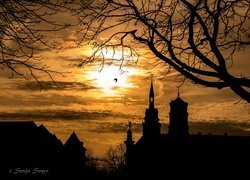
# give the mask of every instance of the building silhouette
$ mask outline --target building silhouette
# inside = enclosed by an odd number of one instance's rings
[[[83,142],[80,141],[77,136],[75,132],[74,131],[64,145],[64,149],[63,147],[64,152],[63,155],[64,153],[65,165],[64,172],[68,175],[70,176],[84,172],[84,166],[86,158],[85,154],[86,150],[87,149],[83,146]],[[82,176],[84,175],[83,173]]]
[[[169,115],[170,119],[169,124],[169,130],[168,135],[173,139],[185,140],[188,136],[189,135],[188,118],[188,113],[187,111],[188,103],[184,101],[180,98],[179,94],[178,92],[178,97],[174,100],[170,102],[170,111]]]
[[[86,149],[84,147],[82,141],[81,143],[74,131],[64,145],[55,135],[50,133],[43,125],[38,126],[32,121],[19,121],[17,122],[0,122],[0,179],[7,177],[32,177],[36,176],[53,177],[61,177],[74,176],[78,177],[82,176],[84,166],[85,154]]]
[[[152,80],[151,83],[149,97],[149,107],[147,110],[146,108],[144,122],[142,125],[143,125],[143,135],[146,139],[151,140],[151,139],[155,139],[159,138],[160,134],[160,132],[161,124],[159,123],[158,112],[158,108],[157,110],[154,106],[154,90]]]
[[[214,178],[215,173],[218,178],[220,175],[226,177],[231,175],[236,175],[239,177],[244,174],[248,174],[248,168],[244,164],[249,164],[250,156],[250,136],[230,136],[226,134],[222,135],[201,135],[201,133],[195,134],[189,134],[188,115],[188,103],[183,100],[178,93],[178,97],[170,102],[169,125],[169,129],[168,134],[161,134],[160,129],[161,125],[158,116],[158,111],[154,105],[154,90],[152,80],[151,81],[149,96],[149,107],[145,112],[144,122],[142,123],[143,131],[142,137],[134,144],[130,123],[125,143],[127,148],[126,156],[127,168],[127,172],[131,178],[145,178],[150,177],[155,178],[168,177],[174,177],[174,179],[182,178],[183,176],[187,177],[203,179],[200,174],[206,175],[206,177]]]
[[[127,134],[127,138],[125,142],[124,140],[125,146],[126,144],[126,148],[125,161],[127,162],[125,162],[127,166],[125,167],[129,168],[130,167],[130,163],[132,163],[133,159],[133,153],[134,155],[133,149],[134,151],[134,145],[135,141],[133,141],[132,133],[131,128],[131,122],[129,122]]]

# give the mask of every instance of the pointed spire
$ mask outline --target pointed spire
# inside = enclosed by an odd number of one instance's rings
[[[128,124],[127,138],[126,142],[129,143],[133,142],[132,131],[131,129],[132,125],[131,121],[129,121]]]
[[[151,83],[149,97],[149,107],[150,109],[154,109],[154,90],[153,85],[152,74],[151,77]]]
[[[124,142],[126,146],[125,160],[127,168],[128,167],[130,167],[130,162],[133,155],[134,144],[135,140],[134,142],[133,139],[131,128],[132,124],[130,120],[128,123],[127,139]]]
[[[177,97],[180,97],[180,86],[177,86]]]
[[[128,130],[131,130],[132,124],[130,120],[128,123]]]

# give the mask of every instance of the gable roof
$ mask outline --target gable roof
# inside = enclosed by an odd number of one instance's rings
[[[48,131],[48,130],[44,125],[40,125],[38,128],[38,134],[41,138],[42,140],[48,144],[55,146],[60,146],[64,145],[62,143],[55,135]]]
[[[1,121],[0,124],[0,140],[5,143],[9,145],[13,145],[34,146],[32,147],[39,146],[46,146],[51,148],[53,147],[60,148],[62,145],[61,141],[54,135],[49,132],[43,125],[37,126],[34,121]]]
[[[64,146],[68,147],[69,146],[82,146],[84,150],[86,150],[83,145],[83,142],[81,142],[74,131],[73,132],[64,145]]]

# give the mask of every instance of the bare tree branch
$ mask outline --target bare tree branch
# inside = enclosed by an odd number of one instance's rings
[[[143,0],[139,1],[131,0],[90,0],[82,2],[82,11],[78,11],[76,14],[82,25],[80,32],[82,35],[82,40],[88,40],[89,43],[95,43],[95,54],[82,62],[82,64],[96,60],[102,56],[101,51],[106,48],[112,48],[114,52],[120,49],[132,51],[134,56],[139,55],[138,46],[142,45],[147,48],[155,57],[159,61],[164,61],[188,79],[195,83],[210,87],[214,87],[219,89],[228,87],[236,94],[249,103],[250,99],[249,89],[250,85],[250,78],[233,76],[228,70],[232,64],[233,60],[234,54],[245,49],[250,44],[249,40],[250,34],[248,26],[249,20],[250,2],[246,0],[234,0],[230,1],[220,0],[214,0],[210,1],[200,0],[189,1],[185,0]],[[102,61],[106,61],[105,56]],[[103,38],[107,40],[99,40]]]
[[[38,74],[45,74],[53,81],[52,74],[58,74],[63,75],[64,73],[49,69],[45,64],[42,64],[39,52],[50,49],[59,48],[51,44],[46,37],[46,33],[58,31],[67,28],[70,24],[56,22],[53,18],[58,13],[63,13],[67,11],[73,10],[73,6],[66,0],[1,0],[0,3],[0,68],[9,70],[12,78],[15,75],[27,78],[25,73],[29,72],[29,76],[33,77],[40,85]],[[70,3],[76,3],[75,8],[77,5],[77,1]]]

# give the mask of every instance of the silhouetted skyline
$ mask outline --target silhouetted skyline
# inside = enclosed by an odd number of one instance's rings
[[[34,55],[35,59],[19,58],[24,61],[29,59],[28,63],[37,65],[42,68],[45,63],[47,69],[64,72],[64,77],[59,74],[52,74],[56,84],[45,74],[36,72],[40,84],[35,80],[27,69],[24,72],[22,66],[17,69],[27,78],[25,79],[16,74],[12,77],[7,65],[18,66],[14,63],[1,63],[0,81],[1,90],[0,95],[0,120],[14,121],[19,120],[27,120],[34,121],[38,125],[44,124],[51,132],[56,134],[65,143],[72,131],[76,132],[79,138],[84,140],[87,147],[97,149],[94,153],[100,156],[104,154],[108,147],[124,140],[124,132],[128,121],[133,121],[134,137],[138,141],[142,131],[141,121],[144,117],[144,110],[147,106],[148,85],[152,74],[154,78],[155,102],[159,112],[159,117],[163,133],[168,131],[169,107],[168,103],[176,96],[178,87],[183,98],[189,103],[189,132],[194,133],[201,132],[205,134],[224,134],[225,130],[228,134],[243,135],[250,134],[250,107],[227,88],[219,89],[207,88],[193,83],[186,79],[183,85],[183,77],[176,71],[170,68],[168,64],[158,60],[145,46],[133,42],[131,38],[124,38],[133,45],[141,56],[138,62],[136,57],[131,57],[129,51],[122,55],[122,49],[117,49],[116,53],[109,49],[103,52],[105,63],[102,63],[103,58],[97,57],[95,61],[79,69],[79,64],[93,54],[96,43],[102,42],[118,30],[125,30],[120,27],[103,34],[97,38],[95,42],[88,43],[78,31],[84,29],[84,26],[68,26],[57,31],[51,29],[63,27],[67,24],[77,24],[77,18],[65,9],[64,13],[58,12],[45,18],[60,25],[56,27],[52,24],[33,22],[30,27],[40,30],[44,29],[52,31],[39,32],[43,41],[56,48],[44,47],[25,52],[29,55]],[[234,53],[234,61],[227,61],[226,65],[230,74],[239,77],[249,77],[249,65],[250,48],[243,49]],[[13,55],[18,52],[22,54],[12,43],[16,44],[17,41],[4,42],[5,38],[0,41],[13,51],[6,54]],[[6,33],[11,21],[2,20],[0,36],[4,33],[12,35],[17,28],[12,28],[12,33]],[[11,0],[4,4],[14,11],[24,6],[11,6],[12,3],[24,3]],[[138,29],[137,36],[143,24],[131,22],[128,30]],[[42,45],[35,39],[24,38],[26,45]],[[199,67],[203,70],[209,70],[202,64],[189,62],[189,64]],[[11,18],[11,14],[0,6],[5,15]],[[19,11],[22,18],[27,16],[26,11]],[[247,31],[242,31],[240,35],[247,38]],[[243,10],[249,2],[237,1],[239,4],[244,3]],[[140,6],[143,1],[136,1],[136,5]],[[110,25],[115,21],[109,20],[106,25]],[[236,17],[232,22],[239,23]],[[186,44],[177,42],[177,46]],[[229,56],[226,51],[222,56]],[[50,8],[45,12],[53,12]],[[188,64],[184,56],[183,62]],[[5,59],[1,55],[1,62]],[[124,58],[124,65],[120,64]],[[0,52],[5,55],[5,50]],[[248,24],[249,18],[245,18]],[[151,7],[155,8],[153,2]],[[11,59],[8,55],[7,60]],[[81,40],[82,44],[78,46]],[[88,20],[86,17],[83,21]],[[199,48],[202,50],[207,48]]]
[[[229,169],[234,171],[226,173],[226,176],[240,172],[239,177],[243,176],[247,172],[244,166],[250,159],[249,151],[250,149],[250,136],[233,136],[226,133],[223,135],[214,135],[210,134],[206,135],[189,133],[188,112],[188,103],[184,101],[179,93],[176,98],[169,103],[170,107],[168,133],[162,133],[158,114],[158,110],[155,104],[155,95],[153,82],[151,78],[148,100],[148,107],[145,111],[144,121],[142,123],[143,131],[138,141],[133,138],[133,125],[131,121],[128,122],[128,131],[123,133],[127,135],[125,142],[119,142],[124,143],[125,147],[124,152],[121,145],[117,147],[120,149],[108,151],[111,155],[97,161],[102,162],[104,167],[106,162],[117,163],[117,167],[111,171],[107,166],[105,171],[101,170],[98,163],[94,163],[95,157],[88,154],[91,150],[85,147],[84,142],[80,140],[76,133],[73,131],[66,142],[62,143],[55,134],[53,134],[43,125],[38,126],[32,121],[0,122],[0,142],[2,147],[0,150],[1,163],[0,161],[0,178],[13,177],[49,177],[60,178],[64,177],[77,178],[90,178],[125,179],[141,178],[152,177],[156,178],[167,177],[180,177],[175,171],[185,172],[189,172],[185,177],[198,177],[200,173],[209,173],[209,177],[216,175],[224,175]],[[195,168],[199,173],[190,171]]]

